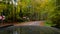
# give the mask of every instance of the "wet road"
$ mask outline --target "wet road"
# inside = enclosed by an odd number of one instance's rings
[[[32,26],[28,25],[30,26],[13,26],[5,28],[0,30],[0,34],[60,34],[60,33],[59,29],[54,28],[50,27],[38,26]]]
[[[60,34],[60,30],[56,28],[44,26],[44,21],[34,21],[32,22],[27,22],[14,24],[14,26],[7,27],[2,29],[0,27],[0,34]]]

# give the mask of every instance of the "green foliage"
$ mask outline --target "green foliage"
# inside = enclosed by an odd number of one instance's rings
[[[48,21],[48,23],[55,25],[53,24],[57,24],[60,25],[60,20],[59,22],[60,18],[59,19],[60,15],[60,7],[59,0],[55,1],[57,0],[43,0],[45,1],[37,0],[33,1],[35,0],[20,0],[22,1],[18,0],[17,5],[18,6],[13,5],[13,2],[12,4],[6,3],[8,4],[4,4],[7,2],[1,2],[0,5],[0,15],[3,14],[6,16],[6,21],[12,21],[10,22],[15,21],[19,22],[23,21],[21,22],[25,21],[29,21],[27,20],[29,19],[25,19],[22,17],[26,17],[30,19],[29,20],[44,20]],[[11,1],[6,0],[9,2]],[[51,22],[50,23],[50,21],[51,21]]]
[[[51,7],[52,7],[52,9],[51,8],[48,8],[52,10],[49,10],[49,12],[48,12],[48,20],[52,21],[52,24],[57,24],[55,26],[56,26],[60,28],[60,18],[59,18],[60,17],[60,5],[59,2],[58,2],[59,0],[56,0],[54,3],[52,3]],[[54,5],[55,2],[55,5]],[[52,1],[53,2],[53,1]],[[57,3],[56,2],[57,2]]]

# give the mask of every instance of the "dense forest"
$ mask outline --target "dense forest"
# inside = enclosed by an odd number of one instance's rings
[[[0,0],[0,16],[3,15],[5,16],[5,20],[2,22],[8,22],[6,23],[13,22],[18,22],[31,21],[46,21],[46,23],[51,24],[51,25],[60,27],[60,11],[59,13],[60,9],[60,0]]]

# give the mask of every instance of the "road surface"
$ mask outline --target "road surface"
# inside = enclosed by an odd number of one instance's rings
[[[44,21],[34,21],[30,22],[26,22],[22,23],[14,24],[14,26],[29,26],[27,25],[36,26],[44,26]]]
[[[16,23],[4,23],[0,24],[0,27],[9,26],[11,25],[16,26],[25,26],[29,25],[36,26],[44,26],[44,21],[30,21],[32,22],[28,22]]]

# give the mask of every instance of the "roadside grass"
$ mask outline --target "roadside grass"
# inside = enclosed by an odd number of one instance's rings
[[[45,21],[45,26],[47,26],[51,27],[53,25],[52,22],[48,21]]]

